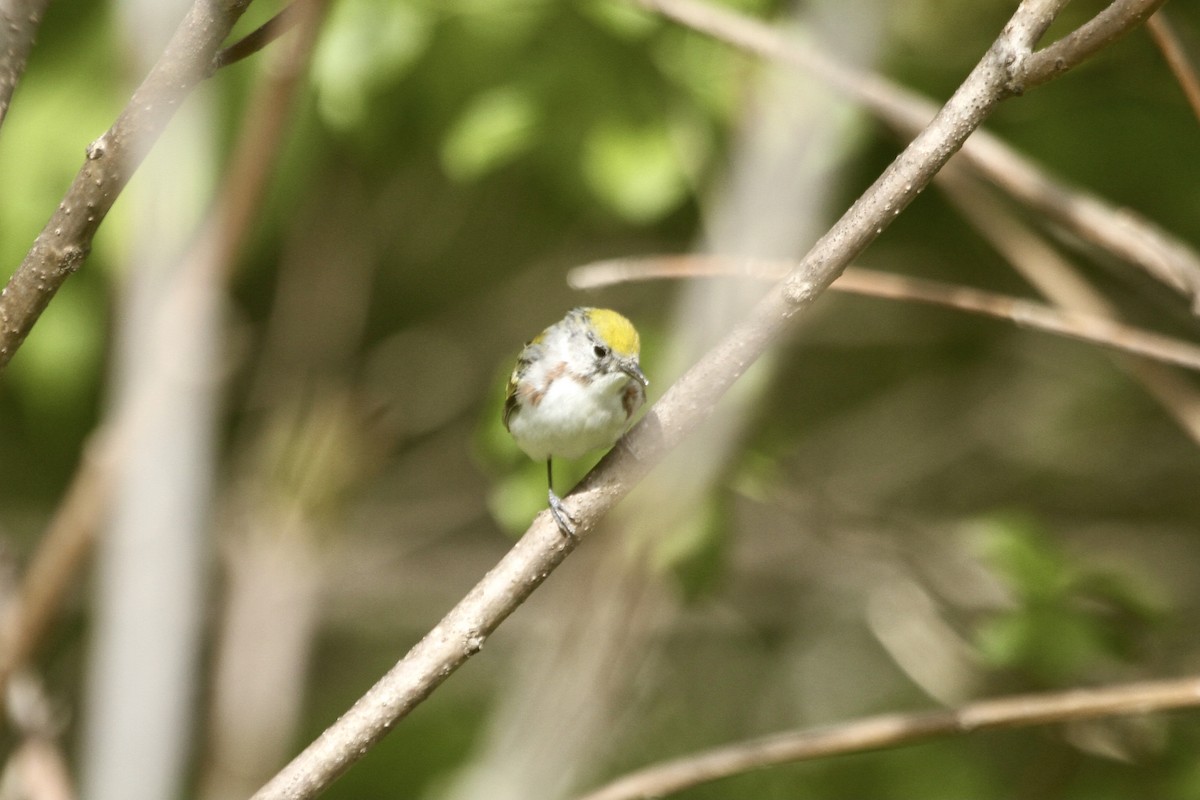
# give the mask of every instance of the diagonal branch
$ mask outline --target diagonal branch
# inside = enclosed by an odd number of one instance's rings
[[[776,285],[742,322],[680,378],[567,498],[568,510],[579,522],[577,538],[565,540],[547,511],[539,515],[525,535],[443,619],[345,713],[253,796],[253,800],[302,800],[315,797],[355,763],[457,669],[482,648],[488,636],[547,578],[550,573],[649,470],[708,417],[719,399],[736,380],[782,334],[793,317],[807,308],[850,262],[883,231],[1002,100],[1011,94],[1014,63],[1024,59],[1067,0],[1023,0],[1008,26],[940,112],[783,281]]]
[[[1191,299],[1194,308],[1200,311],[1200,256],[1191,246],[1130,209],[1117,207],[1095,196],[1062,183],[985,130],[977,130],[962,147],[960,158],[998,187],[1074,235],[1121,258]],[[848,67],[810,43],[800,43],[756,19],[696,0],[642,0],[643,4],[688,27],[749,52],[809,71],[860,102],[896,131],[908,137],[925,127],[937,108],[931,100],[877,76]],[[1138,15],[1160,5],[1163,0],[1140,0]],[[1025,79],[1014,76],[1014,90]]]
[[[152,144],[163,131],[178,107],[197,85],[213,72],[213,56],[250,0],[196,0],[159,59],[110,129],[88,146],[85,160],[67,193],[0,295],[0,369],[6,366],[61,285],[87,258],[95,233]]]
[[[1147,20],[1147,28],[1180,86],[1195,116],[1200,120],[1200,78],[1183,45],[1164,11],[1160,10]]]
[[[634,772],[579,798],[579,800],[648,800],[753,770],[793,762],[895,747],[979,731],[1053,724],[1112,716],[1141,714],[1200,706],[1200,678],[1191,678],[1143,682],[1098,688],[1020,696],[976,702],[953,710],[883,715],[815,729],[783,733],[718,748],[668,761]]]
[[[273,41],[283,35],[300,22],[301,18],[296,4],[300,0],[295,0],[266,22],[236,42],[220,50],[214,57],[214,67],[218,69],[240,61],[261,50]]]

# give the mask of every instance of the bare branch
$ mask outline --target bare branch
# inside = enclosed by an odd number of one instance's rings
[[[781,283],[776,285],[741,324],[682,376],[565,500],[578,523],[577,539],[565,540],[547,512],[542,513],[514,548],[415,646],[330,727],[253,796],[253,800],[298,800],[314,797],[333,782],[482,646],[487,637],[516,609],[614,505],[638,483],[647,471],[709,416],[720,397],[787,327],[791,319],[809,306],[840,273],[896,217],[1009,92],[1014,54],[1029,52],[1066,0],[1023,0],[1001,36],[933,120]]]
[[[86,159],[61,203],[0,295],[0,370],[8,363],[60,286],[86,259],[97,229],[145,155],[146,149],[162,132],[178,107],[200,81],[212,73],[214,54],[250,0],[197,1],[191,8],[162,55],[110,129],[88,147]]]
[[[1159,49],[1162,53],[1177,81],[1180,85],[1195,116],[1200,120],[1200,77],[1175,32],[1164,10],[1160,10],[1147,21],[1147,27]]]
[[[819,729],[783,733],[687,756],[634,772],[582,797],[578,800],[648,800],[756,769],[793,762],[902,746],[937,738],[994,729],[1026,727],[1106,717],[1141,714],[1200,706],[1200,678],[1185,678],[1006,698],[973,703],[954,710],[883,715]]]
[[[1017,84],[1022,89],[1028,89],[1059,76],[1122,37],[1153,14],[1165,0],[1114,0],[1108,6],[1086,23],[1057,41],[1031,54],[1018,68]]]
[[[262,25],[238,41],[219,51],[214,58],[215,68],[219,69],[246,58],[260,50],[295,26],[300,20],[296,7],[296,1],[282,9],[274,16]]]
[[[1097,315],[1060,310],[1039,302],[951,284],[862,268],[848,267],[829,288],[835,291],[873,297],[935,305],[1012,322],[1018,326],[1058,335],[1200,372],[1200,346],[1149,331],[1121,324]],[[687,254],[601,261],[572,270],[567,278],[573,287],[583,289],[596,288],[622,282],[668,278],[743,277],[761,280],[776,280],[786,274],[795,262]]]
[[[963,146],[959,157],[997,186],[1074,235],[1138,267],[1165,284],[1186,295],[1200,312],[1200,256],[1186,243],[1130,209],[1116,206],[1062,183],[985,130],[977,130]],[[800,43],[750,17],[694,0],[643,0],[643,4],[682,24],[737,47],[809,71],[858,100],[901,135],[909,136],[925,127],[937,108],[930,100],[873,74],[862,73],[837,61],[810,43]]]
[[[36,34],[50,0],[0,0],[0,126],[2,126],[11,102],[12,95],[24,71],[27,59],[33,47]]]

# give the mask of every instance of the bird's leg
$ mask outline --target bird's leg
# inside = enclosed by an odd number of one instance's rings
[[[567,510],[560,498],[553,492],[552,459],[547,458],[547,475],[549,490],[548,494],[550,511],[562,533],[570,538],[574,538],[576,521]]]

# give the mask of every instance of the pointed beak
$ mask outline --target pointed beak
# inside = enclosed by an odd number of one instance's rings
[[[649,382],[636,360],[631,360],[620,363],[620,369],[632,378],[640,383],[645,387],[648,387]]]

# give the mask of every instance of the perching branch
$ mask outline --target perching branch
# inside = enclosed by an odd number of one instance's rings
[[[597,523],[660,460],[709,416],[718,400],[740,375],[780,336],[794,316],[807,308],[856,256],[887,227],[1001,101],[1012,94],[1012,84],[1035,45],[1067,0],[1023,0],[1004,31],[941,111],[785,279],[776,285],[741,324],[679,379],[566,499],[571,514],[579,521],[578,539],[565,539],[547,512],[540,514],[520,541],[442,620],[344,714],[253,796],[253,800],[298,800],[315,797],[363,755],[482,646],[490,634],[514,611]]]
[[[577,800],[649,800],[756,769],[793,762],[895,747],[934,739],[1002,728],[1019,728],[1115,716],[1141,714],[1200,706],[1200,678],[1185,678],[1006,698],[973,703],[953,710],[883,715],[826,727],[778,734],[714,749],[654,765],[622,777]]]
[[[963,146],[959,157],[991,182],[1039,214],[1085,242],[1101,248],[1139,268],[1190,299],[1195,310],[1200,311],[1200,256],[1186,243],[1130,209],[1117,206],[1058,181],[986,130],[977,130]],[[902,136],[912,136],[927,124],[937,108],[931,100],[876,75],[865,73],[840,63],[811,43],[802,44],[756,19],[696,0],[642,0],[643,4],[684,25],[746,51],[809,71],[859,102]],[[1014,70],[1012,90],[1039,84],[1057,65],[1037,58]],[[1118,23],[1106,10],[1100,29],[1088,28],[1110,42],[1131,27],[1117,28]],[[1133,4],[1139,19],[1162,4],[1162,0],[1139,0]],[[1066,57],[1078,57],[1084,47],[1064,48],[1057,50]]]
[[[14,90],[24,71],[28,57],[33,47],[38,29],[50,0],[0,0],[0,126],[2,126],[8,110]]]
[[[1177,339],[1119,323],[1097,315],[1071,312],[1031,300],[935,281],[862,268],[848,267],[829,288],[835,291],[873,297],[935,305],[1012,322],[1018,326],[1058,335],[1200,372],[1200,346]],[[793,262],[688,254],[602,261],[571,270],[568,282],[576,288],[591,289],[623,282],[670,278],[737,277],[760,280],[776,280],[786,274]]]
[[[88,146],[85,160],[62,201],[0,296],[0,369],[6,366],[54,295],[69,276],[80,267],[90,251],[96,231],[148,151],[189,93],[213,71],[213,56],[250,0],[198,0],[190,9],[161,56],[110,129]]]

